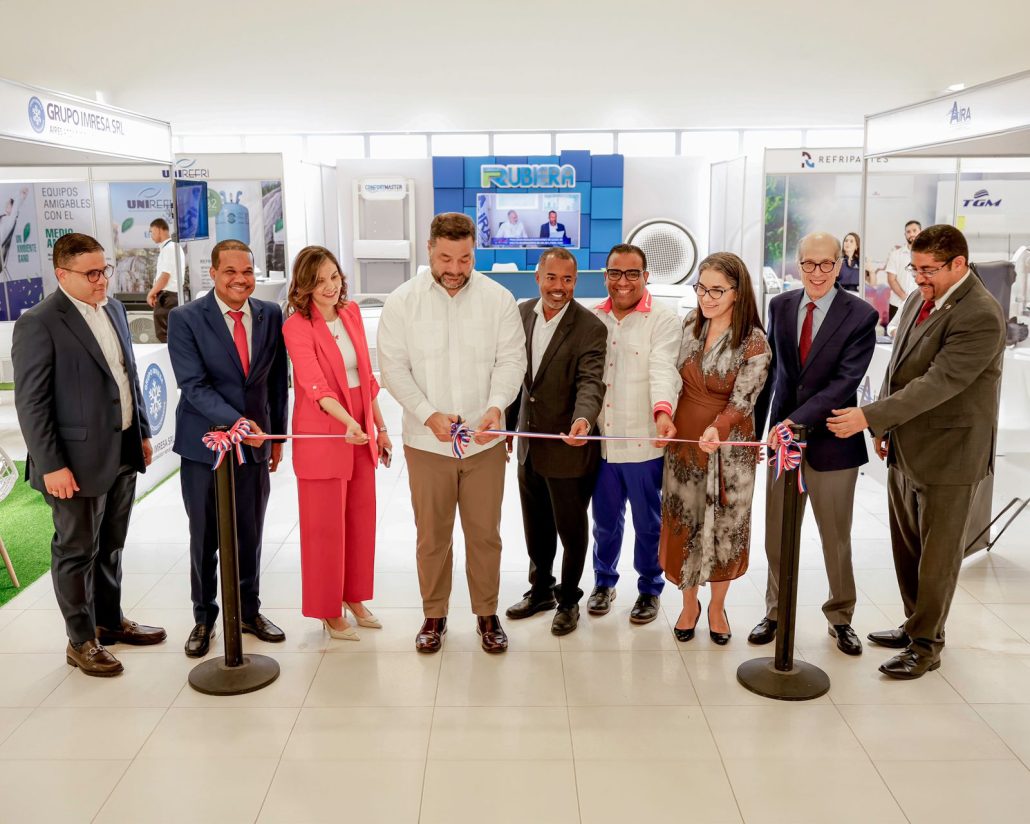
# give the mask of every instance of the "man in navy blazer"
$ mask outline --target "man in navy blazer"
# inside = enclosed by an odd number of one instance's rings
[[[144,409],[124,305],[106,295],[113,267],[106,263],[103,247],[91,236],[73,232],[58,239],[52,253],[59,289],[18,319],[14,327],[12,356],[16,386],[15,405],[27,448],[26,476],[30,486],[42,493],[53,514],[52,575],[56,598],[65,621],[68,638],[66,661],[91,676],[108,677],[122,673],[123,666],[104,646],[115,643],[156,644],[166,639],[163,628],[142,626],[124,618],[121,609],[121,558],[135,496],[136,477],[152,459],[150,426]]]
[[[831,635],[845,654],[859,655],[863,647],[851,624],[857,597],[851,557],[851,529],[855,488],[860,466],[868,461],[865,439],[860,432],[847,439],[837,438],[825,425],[831,410],[857,405],[856,391],[871,361],[876,343],[877,310],[857,296],[835,286],[842,264],[840,243],[834,236],[816,232],[801,239],[797,256],[804,289],[787,291],[770,302],[769,339],[773,355],[769,379],[756,405],[756,430],[761,431],[768,417],[770,426],[782,422],[806,426],[806,445],[802,467],[809,494],[801,499],[802,514],[810,497],[821,541],[829,584],[829,599],[822,605]],[[766,513],[766,548],[769,564],[766,599],[766,617],[755,628],[747,640],[762,645],[774,640],[777,624],[778,578],[784,477],[775,482],[771,472],[767,484]],[[773,447],[779,442],[774,430],[770,432],[769,442]]]
[[[540,229],[539,238],[543,239],[553,237],[560,237],[565,245],[571,241],[566,232],[565,226],[557,221],[557,212],[552,210],[548,214],[548,222],[541,225]]]
[[[183,497],[190,524],[191,594],[196,624],[186,643],[186,655],[199,658],[206,654],[217,615],[217,529],[213,464],[216,456],[201,441],[215,426],[231,426],[243,417],[249,421],[253,432],[286,432],[288,395],[286,354],[282,333],[282,314],[279,305],[251,298],[255,283],[252,252],[247,245],[234,239],[216,243],[211,252],[211,275],[215,288],[202,298],[173,309],[169,317],[168,346],[180,393],[173,450],[182,457],[180,474]],[[260,613],[259,578],[263,526],[270,486],[269,471],[275,471],[282,457],[282,441],[244,440],[245,463],[235,470],[235,492],[243,631],[272,642],[284,641],[284,632]]]

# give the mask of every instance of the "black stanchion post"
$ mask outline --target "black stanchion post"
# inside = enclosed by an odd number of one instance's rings
[[[238,551],[234,480],[235,450],[229,450],[215,472],[216,502],[216,514],[218,522],[219,552],[224,649],[224,660],[215,659],[198,664],[189,674],[189,684],[199,692],[215,695],[236,695],[255,691],[264,687],[276,680],[280,671],[277,661],[265,655],[244,655],[242,646],[241,605],[239,586]],[[229,427],[218,427],[223,431]]]
[[[797,469],[786,471],[784,475],[780,551],[777,627],[775,643],[775,657],[756,658],[741,664],[737,671],[738,681],[749,690],[765,697],[796,701],[814,699],[826,693],[830,686],[829,677],[821,669],[805,662],[795,662],[793,658],[796,620],[797,596],[801,528],[802,524],[801,493],[797,485],[801,465]],[[791,426],[796,441],[804,441],[805,427]]]

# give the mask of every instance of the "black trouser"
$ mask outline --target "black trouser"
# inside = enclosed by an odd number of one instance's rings
[[[578,603],[584,593],[579,586],[585,563],[589,539],[588,509],[596,478],[596,470],[577,478],[554,478],[541,476],[532,468],[531,457],[527,456],[525,463],[519,466],[518,476],[526,543],[530,561],[529,579],[531,586],[529,596],[535,600],[545,600],[554,593],[561,606],[571,606]],[[553,568],[559,535],[563,546],[563,554],[560,586],[556,586]]]
[[[69,499],[60,499],[44,493],[44,498],[52,510],[55,531],[52,541],[52,576],[57,602],[65,620],[68,639],[77,644],[97,638],[97,625],[112,629],[120,628],[123,615],[121,609],[121,558],[135,496],[137,470],[123,463],[108,493],[94,497],[73,496]]]
[[[218,530],[214,478],[211,465],[182,458],[180,475],[183,498],[189,521],[191,568],[191,594],[195,622],[213,626],[219,612],[216,597],[218,589]],[[268,462],[263,461],[234,466],[241,608],[242,620],[250,623],[260,611],[259,581],[263,526],[270,487]]]
[[[172,309],[178,306],[178,297],[177,293],[166,290],[162,290],[157,294],[156,304],[154,308],[154,321],[157,340],[162,343],[167,342],[168,316]]]

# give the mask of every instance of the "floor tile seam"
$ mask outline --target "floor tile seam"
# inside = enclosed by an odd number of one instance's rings
[[[698,707],[714,746],[718,755],[718,760],[734,800],[741,822],[746,822],[741,802],[737,795],[737,792],[729,775],[725,757],[720,746],[704,707],[699,701]],[[688,668],[688,678],[691,678],[692,689],[693,687],[693,681]]]
[[[1030,634],[1022,632],[1002,616],[997,613],[992,607],[999,606],[1008,606],[1012,603],[994,603],[978,602],[982,606],[986,608],[988,612],[1002,622],[1011,630],[1024,640],[1030,642]]]
[[[994,728],[980,712],[977,705],[970,702],[965,703],[987,727],[996,738],[1012,753],[1013,757],[1025,764],[1023,760],[1000,734]],[[984,760],[982,759],[969,759],[972,760]]]
[[[423,766],[423,773],[419,798],[418,812],[416,821],[421,821],[424,806],[430,760],[429,756],[431,749],[440,689],[440,683],[442,679],[442,671],[445,659],[438,653],[440,662],[437,668],[437,676],[430,716],[429,732],[426,743],[425,760]]]
[[[116,789],[135,761],[135,759],[129,760],[115,759],[123,762],[122,766],[122,770],[116,781],[107,795],[100,804],[94,814],[90,819],[91,823],[97,821],[101,814],[104,808],[110,800]]]
[[[565,651],[559,637],[559,658],[562,676],[562,687],[570,753],[573,772],[573,787],[575,794],[577,817],[578,821],[582,824],[582,810],[578,777],[578,760],[576,756],[576,751],[571,729],[571,710],[570,710],[564,657]]]

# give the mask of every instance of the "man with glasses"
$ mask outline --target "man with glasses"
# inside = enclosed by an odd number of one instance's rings
[[[836,638],[837,647],[847,655],[861,655],[863,645],[851,625],[856,603],[856,589],[852,562],[851,531],[855,490],[860,466],[869,460],[861,432],[840,440],[827,429],[825,420],[833,409],[857,403],[857,389],[867,370],[875,348],[878,313],[868,302],[836,286],[842,265],[841,246],[835,237],[822,232],[804,236],[798,246],[798,262],[804,287],[775,296],[769,306],[769,341],[773,356],[769,378],[755,406],[756,431],[762,431],[768,414],[769,422],[801,425],[806,428],[802,468],[809,493],[801,498],[801,518],[810,497],[819,533],[829,585],[829,599],[822,605],[830,636]],[[766,644],[774,640],[777,630],[781,525],[785,475],[777,480],[771,471],[767,479],[765,544],[768,561],[766,616],[749,635],[749,643]],[[775,449],[779,440],[773,427],[768,436],[769,445]]]
[[[1005,326],[1000,306],[968,266],[968,242],[956,228],[939,224],[922,231],[912,243],[912,266],[919,293],[910,297],[900,313],[899,330],[879,399],[863,407],[834,410],[827,425],[838,437],[849,438],[869,428],[878,454],[887,460],[890,528],[894,561],[906,618],[901,628],[869,634],[869,641],[901,651],[879,668],[881,672],[896,679],[913,679],[939,667],[946,622],[965,549],[969,516],[979,483],[993,471]]]
[[[27,446],[26,476],[30,486],[42,493],[53,514],[52,575],[57,602],[65,621],[68,640],[65,660],[88,676],[112,677],[123,671],[122,664],[103,646],[118,643],[145,645],[160,643],[166,636],[164,629],[140,625],[125,618],[121,609],[121,557],[135,495],[136,473],[144,472],[151,459],[150,426],[145,413],[124,305],[106,295],[113,268],[105,260],[103,247],[92,237],[74,232],[59,238],[52,253],[59,289],[22,315],[15,324],[12,349],[18,418]]]
[[[630,613],[630,622],[644,625],[657,617],[664,580],[658,554],[661,519],[661,486],[664,460],[663,449],[656,440],[675,436],[672,414],[682,383],[676,367],[682,335],[679,317],[654,301],[646,288],[648,276],[645,252],[635,245],[617,244],[608,254],[605,276],[609,297],[594,309],[608,330],[604,375],[605,395],[598,423],[601,435],[628,436],[635,440],[602,442],[602,458],[593,498],[595,586],[588,601],[588,611],[596,616],[608,613],[615,597],[627,502],[631,509],[635,535],[634,567],[638,575],[638,597]]]

